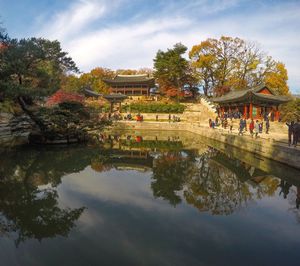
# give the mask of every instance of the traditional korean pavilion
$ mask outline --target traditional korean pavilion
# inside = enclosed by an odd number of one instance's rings
[[[155,85],[154,80],[155,79],[146,74],[141,74],[139,75],[118,75],[112,79],[104,79],[103,81],[110,86],[112,94],[113,93],[119,93],[123,94],[127,96],[150,96],[150,89],[154,87]]]
[[[121,103],[126,99],[127,99],[127,96],[119,93],[114,93],[105,95],[95,92],[89,88],[85,88],[84,90],[84,94],[89,97],[93,97],[95,98],[102,97],[107,100],[110,104],[110,110],[111,114],[113,112],[113,108],[114,104],[119,104],[119,109],[120,113],[122,111],[122,107]]]
[[[218,113],[221,117],[225,112],[229,113],[233,111],[238,111],[242,113],[245,118],[260,119],[267,115],[271,113],[274,120],[278,120],[280,115],[278,106],[291,100],[291,98],[287,96],[276,95],[271,89],[264,85],[262,85],[254,88],[242,90],[232,91],[220,97],[216,97],[211,100],[219,105]]]

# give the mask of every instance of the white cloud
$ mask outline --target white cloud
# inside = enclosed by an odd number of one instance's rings
[[[86,0],[81,0],[71,5],[69,9],[57,13],[53,15],[49,22],[46,23],[41,29],[39,33],[40,36],[44,36],[50,39],[57,39],[61,41],[66,41],[77,34],[92,22],[98,19],[105,13],[106,9],[106,5],[104,1]]]
[[[100,65],[115,68],[127,67],[138,68],[145,65],[148,66],[152,66],[152,59],[156,51],[161,48],[166,48],[173,44],[175,40],[170,33],[168,36],[168,41],[164,38],[163,42],[156,37],[173,30],[186,27],[190,22],[185,19],[171,18],[173,19],[167,19],[147,20],[138,24],[111,27],[92,32],[81,37],[70,41],[66,45],[66,47],[76,62],[80,62],[81,67],[85,70],[89,70],[90,67]]]
[[[83,71],[88,71],[95,66],[101,66],[113,68],[129,68],[152,67],[155,54],[158,49],[165,49],[172,46],[177,42],[181,42],[189,47],[209,37],[218,37],[222,35],[235,36],[260,43],[263,49],[274,58],[285,63],[289,73],[291,88],[300,88],[299,62],[300,54],[300,36],[299,32],[300,22],[300,4],[285,4],[285,3],[272,6],[259,5],[256,11],[248,12],[246,7],[235,14],[226,13],[226,10],[237,6],[239,2],[234,0],[229,1],[217,0],[210,2],[203,0],[192,2],[182,6],[176,6],[176,1],[170,4],[168,13],[168,5],[164,3],[163,8],[155,14],[150,13],[146,15],[141,14],[118,23],[107,24],[101,23],[106,14],[117,16],[118,9],[123,12],[121,2],[110,1],[82,0],[72,5],[68,10],[54,15],[52,19],[42,29],[43,36],[58,39],[62,42],[63,48],[67,50]],[[198,11],[200,17],[194,17]],[[194,15],[189,15],[189,9]],[[212,17],[208,15],[214,13]]]

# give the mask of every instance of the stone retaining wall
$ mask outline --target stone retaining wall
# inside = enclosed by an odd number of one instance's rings
[[[201,126],[197,123],[180,123],[146,122],[125,122],[121,121],[123,122],[118,122],[113,126],[117,129],[155,130],[160,131],[164,130],[181,131],[187,131],[195,134],[199,137],[201,136],[222,142],[245,151],[261,155],[262,156],[300,169],[300,150],[275,141],[271,139],[254,139],[250,137],[246,136],[241,136],[230,134],[217,130],[206,127]]]
[[[0,145],[12,145],[19,144],[27,142],[27,140],[29,133],[32,128],[33,125],[31,120],[28,116],[24,114],[17,116],[13,116],[12,114],[6,113],[0,113]]]

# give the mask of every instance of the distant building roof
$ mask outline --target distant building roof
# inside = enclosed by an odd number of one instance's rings
[[[138,75],[118,75],[116,76],[112,79],[103,79],[103,81],[110,85],[118,85],[123,84],[121,85],[128,84],[147,84],[151,86],[154,86],[154,79],[153,77],[149,77],[149,75],[145,74],[140,74]]]
[[[103,95],[105,94],[100,94],[94,91],[89,88],[85,88],[84,91],[85,95],[90,97],[94,97],[99,98],[97,97],[102,97],[111,102],[119,102],[127,98],[129,98],[125,95],[120,93],[114,93]]]

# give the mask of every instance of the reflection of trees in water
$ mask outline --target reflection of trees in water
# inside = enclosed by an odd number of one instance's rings
[[[151,187],[154,196],[167,200],[171,205],[175,206],[181,202],[183,198],[190,204],[202,211],[208,211],[214,214],[224,215],[232,213],[252,200],[261,198],[265,196],[273,196],[279,185],[279,180],[268,176],[263,172],[234,158],[230,158],[212,149],[208,149],[205,154],[197,155],[196,151],[177,149],[158,151],[154,153],[147,153],[147,156],[129,158],[126,150],[122,151],[81,146],[69,147],[71,148],[39,150],[34,149],[24,150],[18,150],[11,153],[5,152],[1,153],[0,176],[0,222],[0,232],[10,234],[17,233],[17,243],[28,238],[35,238],[40,240],[46,237],[54,237],[58,235],[66,236],[74,226],[84,209],[82,208],[72,209],[59,207],[57,194],[55,187],[60,184],[63,176],[67,174],[81,171],[90,165],[97,172],[105,171],[115,167],[121,162],[130,165],[134,163],[149,167],[153,171]],[[287,193],[290,188],[289,184],[284,183],[282,187],[283,193]],[[299,218],[299,212],[293,211]],[[46,188],[39,185],[48,185]],[[152,147],[150,141],[147,145]]]
[[[161,197],[168,200],[173,206],[181,202],[180,192],[183,191],[183,196],[187,202],[202,211],[209,211],[213,214],[230,214],[253,199],[260,198],[266,195],[270,196],[274,195],[279,183],[278,179],[270,177],[263,177],[259,184],[246,182],[251,176],[248,171],[250,170],[249,166],[241,163],[238,160],[225,158],[219,156],[219,153],[214,150],[210,150],[201,156],[196,157],[194,153],[178,153],[171,152],[162,154],[156,159],[154,164],[152,182],[151,186],[155,197]]]
[[[231,171],[221,166],[215,162],[205,158],[205,162],[206,166],[204,172],[207,173],[203,176],[201,172],[196,176],[191,176],[188,180],[184,194],[184,196],[188,203],[193,205],[203,211],[210,211],[214,214],[229,214],[252,198],[248,185],[239,180]]]
[[[191,173],[194,169],[194,159],[191,155],[184,157],[182,152],[164,152],[156,159],[153,168],[153,174],[151,186],[153,193],[155,197],[161,197],[164,199],[168,200],[170,204],[175,205],[181,202],[181,198],[177,193],[182,190],[184,185],[186,181],[186,177],[191,175]]]
[[[12,179],[22,180],[36,185],[49,184],[56,186],[61,183],[61,177],[69,173],[73,173],[81,171],[90,164],[91,157],[99,151],[97,150],[83,146],[78,146],[76,147],[52,148],[44,149],[22,148],[11,151],[12,152],[6,151],[1,153],[0,178],[3,179]]]
[[[76,221],[84,210],[84,208],[71,209],[67,208],[63,209],[58,206],[58,195],[56,190],[52,188],[48,188],[40,189],[33,185],[14,180],[0,181],[0,210],[2,215],[0,218],[1,233],[11,233],[16,232],[17,234],[16,245],[27,239],[31,238],[40,239],[54,237],[59,235],[63,236],[67,236],[69,232],[74,226]]]
[[[34,238],[40,240],[57,236],[67,236],[70,231],[75,225],[76,220],[80,217],[84,209],[83,207],[73,209],[60,207],[58,202],[59,198],[55,188],[61,181],[62,176],[68,173],[78,172],[86,167],[89,163],[90,154],[81,153],[80,149],[43,151],[33,150],[29,149],[11,153],[7,152],[1,153],[2,163],[1,161],[0,174],[1,178],[0,183],[0,233],[14,237],[16,234],[16,245],[30,238]],[[48,185],[43,187],[40,185]]]

